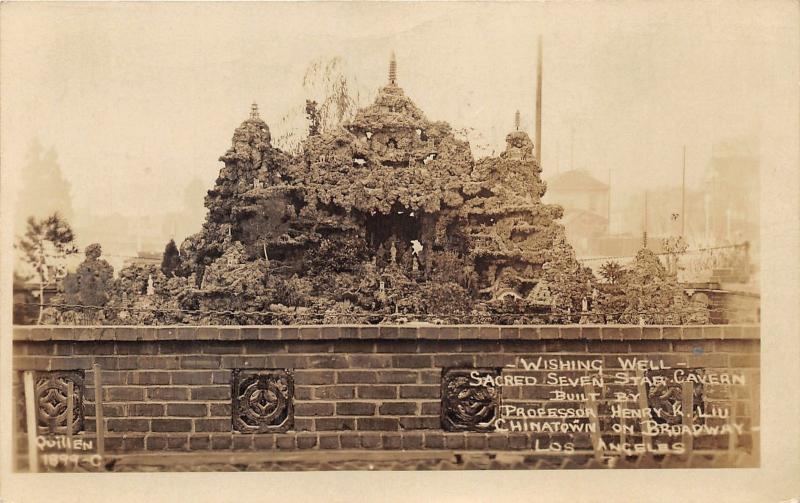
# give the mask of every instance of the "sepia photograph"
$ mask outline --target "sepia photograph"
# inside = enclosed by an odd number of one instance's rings
[[[3,472],[52,484],[58,474],[223,472],[220,483],[247,472],[332,472],[334,482],[368,472],[451,472],[458,479],[502,473],[561,472],[563,482],[590,472],[620,484],[629,473],[719,473],[743,484],[765,464],[765,422],[797,409],[798,392],[764,385],[763,337],[779,342],[786,388],[799,332],[766,327],[796,313],[796,256],[797,231],[798,7],[797,2],[541,2],[513,3],[403,2],[63,2],[7,2],[0,6],[0,159],[2,163]],[[774,486],[738,494],[742,501],[787,501],[800,496]],[[633,492],[615,501],[657,501],[656,494]],[[16,481],[5,502],[26,501]],[[786,404],[778,413],[763,404],[776,396]],[[431,501],[466,501],[428,492]],[[113,485],[113,474],[87,479]],[[797,436],[796,415],[785,436]]]

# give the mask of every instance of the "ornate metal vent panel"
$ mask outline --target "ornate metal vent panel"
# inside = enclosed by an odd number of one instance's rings
[[[444,369],[442,379],[442,426],[445,431],[473,431],[486,432],[494,430],[494,420],[498,417],[501,393],[499,388],[493,384],[500,375],[501,369],[477,368],[479,369]],[[486,379],[487,375],[493,378],[491,383]]]
[[[704,394],[702,379],[705,373],[705,369],[699,368],[682,368],[682,377],[680,382],[674,379],[676,369],[664,370],[650,370],[645,373],[648,405],[653,411],[653,420],[661,424],[678,425],[683,423],[683,409],[682,388],[685,381],[692,384],[692,419],[695,424],[703,418],[699,415],[705,411]],[[663,381],[657,383],[656,380]]]
[[[68,392],[69,384],[72,383],[73,389],[72,434],[82,431],[84,424],[83,399],[84,391],[84,371],[55,371],[36,373],[35,392],[35,400],[37,407],[37,425],[40,434],[67,434],[68,400]]]
[[[293,400],[294,390],[292,374],[287,370],[281,369],[255,370],[248,369],[235,369],[232,374],[233,426],[234,430],[246,433],[284,432],[293,426]]]

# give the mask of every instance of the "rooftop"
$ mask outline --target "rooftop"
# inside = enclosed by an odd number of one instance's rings
[[[571,170],[556,175],[555,177],[548,181],[548,187],[550,191],[557,190],[605,191],[608,190],[608,186],[593,177],[587,172],[579,170]]]

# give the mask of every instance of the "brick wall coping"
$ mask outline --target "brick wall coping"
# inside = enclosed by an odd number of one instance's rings
[[[146,341],[177,340],[230,341],[247,340],[351,340],[355,339],[388,340],[553,340],[557,339],[578,340],[625,340],[760,339],[760,326],[756,324],[715,325],[583,325],[447,325],[404,324],[400,325],[302,325],[280,326],[30,326],[13,326],[13,337],[15,341]]]
[[[730,288],[723,288],[721,287],[717,288],[698,286],[690,286],[684,285],[683,290],[690,290],[698,292],[707,293],[726,294],[760,299],[761,295],[760,293],[740,289],[736,289],[737,285]]]

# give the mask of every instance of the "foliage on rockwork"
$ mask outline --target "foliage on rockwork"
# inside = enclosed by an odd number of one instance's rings
[[[117,278],[114,282],[112,292],[104,312],[107,324],[166,324],[190,322],[194,319],[181,309],[180,301],[189,289],[190,278],[175,276],[166,277],[158,265],[150,264],[132,263],[120,270]]]
[[[428,121],[420,110],[407,98],[399,87],[390,85],[381,89],[374,104],[358,111],[352,121],[343,127],[309,137],[303,146],[303,151],[289,166],[289,175],[301,185],[303,197],[307,204],[338,207],[347,210],[356,210],[365,214],[389,214],[399,207],[408,212],[435,213],[448,206],[456,206],[462,202],[460,191],[462,180],[469,176],[472,163],[468,145],[453,136],[447,124]]]
[[[229,320],[233,322],[246,323],[252,321],[245,315],[233,311],[250,311],[257,313],[268,310],[268,267],[265,260],[261,259],[250,261],[246,258],[244,248],[240,243],[232,243],[223,254],[206,268],[199,288],[190,288],[181,299],[183,307],[188,310],[199,311],[200,322],[219,323]],[[254,315],[258,321],[262,320]]]
[[[206,206],[209,211],[207,222],[217,224],[239,222],[248,212],[248,207],[252,199],[245,196],[253,190],[259,188],[267,183],[274,184],[280,180],[280,166],[286,163],[286,155],[271,146],[271,135],[267,124],[258,117],[251,117],[240,125],[234,132],[231,148],[218,159],[224,163],[214,186],[206,195]]]
[[[706,308],[690,301],[677,281],[675,274],[667,270],[653,251],[645,248],[639,250],[633,262],[621,272],[615,282],[601,286],[598,301],[598,311],[603,313],[603,321],[610,322],[644,324],[670,324],[707,323],[709,314]]]
[[[511,297],[518,301],[532,300],[529,296],[544,278],[544,264],[553,260],[553,243],[563,237],[563,230],[556,222],[563,212],[559,206],[541,203],[546,187],[540,177],[541,169],[533,156],[533,145],[525,132],[515,131],[506,137],[506,150],[498,157],[484,158],[477,162],[465,190],[467,197],[459,212],[467,224],[464,231],[470,241],[470,253],[482,271],[480,282],[481,291],[493,299]]]

